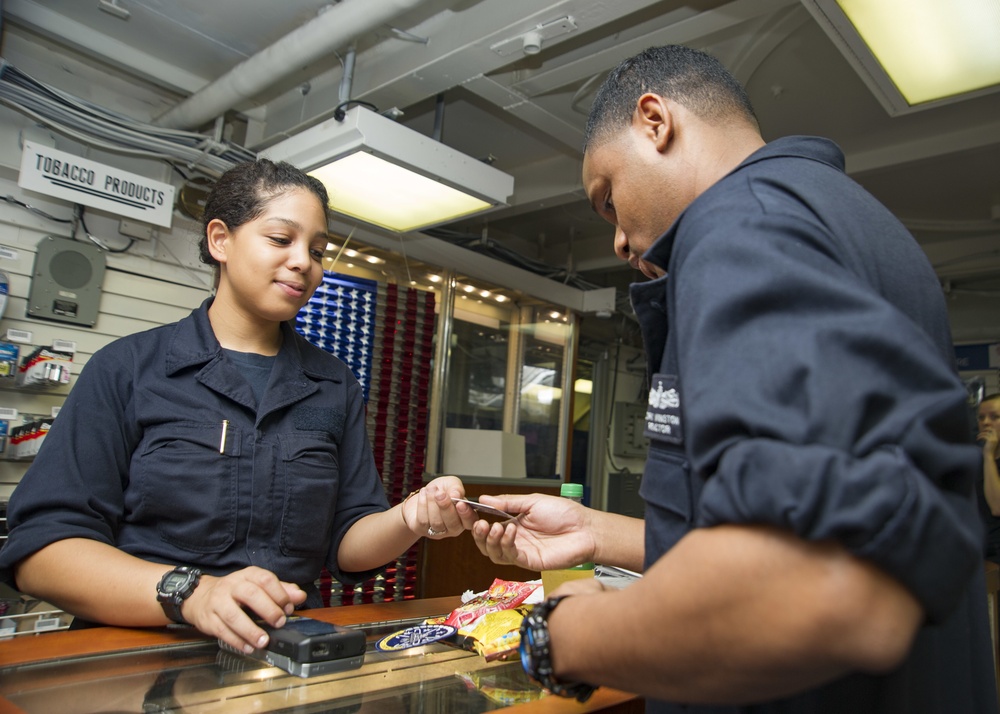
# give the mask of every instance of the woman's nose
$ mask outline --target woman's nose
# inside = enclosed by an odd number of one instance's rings
[[[312,259],[309,246],[297,247],[289,251],[288,259],[287,263],[289,268],[297,271],[304,272],[307,268]]]

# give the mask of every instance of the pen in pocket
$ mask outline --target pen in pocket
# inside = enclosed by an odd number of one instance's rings
[[[228,420],[223,420],[222,423],[221,437],[219,449],[219,454],[224,454],[225,452],[226,439],[227,435],[228,425],[229,424]]]

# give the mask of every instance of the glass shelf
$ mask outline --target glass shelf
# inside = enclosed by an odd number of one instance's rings
[[[327,713],[368,712],[410,714],[433,712],[481,713],[539,699],[546,695],[526,677],[518,661],[488,662],[480,655],[441,642],[392,653],[376,651],[373,643],[387,635],[424,620],[420,618],[361,625],[369,644],[362,668],[307,678],[296,677],[268,664],[224,651],[211,641],[162,645],[142,650],[83,656],[0,669],[0,695],[26,714],[41,712],[146,712],[150,711],[203,712],[322,712]]]

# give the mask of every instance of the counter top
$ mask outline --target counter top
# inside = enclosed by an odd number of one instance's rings
[[[488,662],[480,655],[441,642],[392,653],[378,652],[372,645],[378,638],[432,616],[446,614],[461,603],[458,597],[437,598],[312,610],[305,614],[315,619],[362,628],[370,640],[362,668],[307,678],[295,677],[267,664],[220,650],[215,641],[189,628],[136,629],[109,627],[49,633],[0,641],[0,714],[127,712],[162,711],[185,712],[243,712],[318,711],[330,713],[463,712],[512,711],[527,714],[533,712],[643,712],[643,702],[631,694],[601,687],[585,705],[545,694],[526,678],[518,660]]]

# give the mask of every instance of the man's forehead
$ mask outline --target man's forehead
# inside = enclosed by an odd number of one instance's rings
[[[593,208],[595,200],[594,195],[605,182],[604,176],[600,173],[600,165],[599,158],[595,160],[592,150],[588,149],[583,158],[582,171],[582,181],[584,190]]]
[[[585,178],[589,176],[593,177],[600,173],[604,173],[605,169],[605,163],[610,154],[609,146],[612,143],[607,141],[596,144],[590,144],[586,149],[583,156],[583,174]]]

